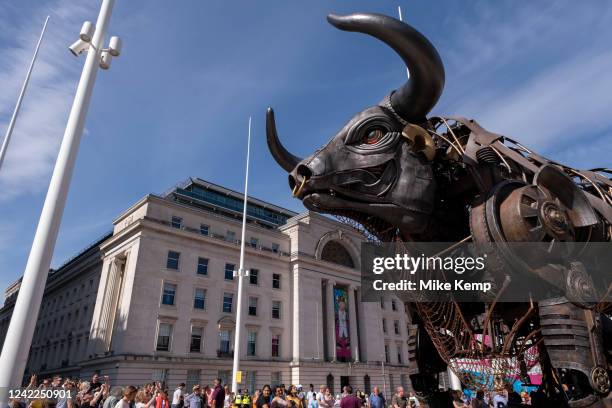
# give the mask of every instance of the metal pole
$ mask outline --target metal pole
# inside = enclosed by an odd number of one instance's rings
[[[239,369],[241,335],[242,317],[242,305],[243,279],[245,275],[244,265],[245,245],[246,224],[247,214],[248,192],[249,164],[250,149],[251,129],[251,117],[249,117],[249,123],[247,147],[246,166],[244,197],[243,216],[241,237],[240,262],[238,273],[238,284],[236,321],[234,345],[233,367],[232,378],[232,392],[237,393],[237,373]]]
[[[399,20],[403,22],[403,20],[401,6],[398,5],[398,12]],[[408,68],[406,66],[406,71],[407,77],[409,80],[410,76],[410,73]]]
[[[100,60],[100,55],[111,13],[115,0],[103,0],[96,25],[96,29],[89,49],[65,131],[58,156],[31,249],[0,358],[0,406],[6,406],[8,387],[16,387],[21,385],[45,286],[71,179],[88,108]]]
[[[27,74],[21,89],[15,108],[8,126],[6,132],[4,140],[0,149],[0,169],[1,169],[12,134],[25,92],[27,88],[29,81],[45,32],[50,17],[47,16],[44,23],[34,54],[27,72]]]

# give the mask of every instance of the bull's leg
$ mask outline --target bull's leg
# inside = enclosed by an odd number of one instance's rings
[[[540,321],[544,343],[550,364],[554,369],[551,373],[567,395],[570,406],[577,407],[596,406],[600,400],[610,392],[610,382],[607,363],[603,346],[601,324],[599,313],[586,309],[581,308],[564,298],[557,298],[540,302],[539,307]]]

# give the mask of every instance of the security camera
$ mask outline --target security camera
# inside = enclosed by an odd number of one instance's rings
[[[69,49],[75,57],[76,56],[77,56],[88,49],[90,45],[89,42],[84,41],[81,39],[79,39],[71,45],[70,44]]]
[[[122,42],[120,38],[116,36],[114,36],[110,38],[109,46],[108,48],[110,53],[113,57],[117,57],[120,55],[122,47]]]
[[[107,50],[103,50],[101,54],[100,62],[99,65],[101,69],[108,70],[110,67],[112,60],[113,55],[112,57],[111,51]]]
[[[95,31],[95,27],[93,23],[89,21],[85,21],[81,29],[80,34],[80,39],[85,42],[89,43],[92,39],[92,37]]]

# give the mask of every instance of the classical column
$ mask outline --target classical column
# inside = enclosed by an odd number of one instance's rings
[[[103,310],[101,322],[102,342],[104,346],[103,351],[109,351],[110,341],[112,337],[112,329],[116,306],[116,300],[118,293],[118,281],[120,278],[122,260],[115,258],[112,262],[105,294]]]
[[[326,285],[327,299],[327,312],[328,336],[328,349],[330,353],[329,357],[334,361],[337,361],[336,348],[335,313],[334,308],[334,298],[333,289],[335,285],[335,281],[331,280],[328,280]]]
[[[366,325],[365,314],[366,316],[365,303],[360,301],[362,292],[360,287],[357,287],[356,292],[357,313],[358,333],[358,354],[361,361],[367,361],[368,357],[367,352],[368,343],[367,345]]]
[[[292,307],[293,311],[293,339],[292,358],[294,362],[298,362],[300,359],[300,340],[301,342],[300,333],[300,305],[300,283],[299,268],[297,264],[293,268],[293,303]]]
[[[110,259],[110,261],[104,284],[104,289],[99,320],[97,323],[96,339],[99,345],[104,344],[104,340],[106,336],[105,332],[106,332],[111,306],[112,306],[109,300],[112,289],[116,283],[118,271],[117,262],[117,258]],[[101,351],[101,347],[97,346],[95,352]]]
[[[355,300],[355,287],[351,285],[348,289],[349,315],[349,326],[351,350],[352,356],[355,362],[359,362],[359,346],[357,325],[356,310],[357,306]]]

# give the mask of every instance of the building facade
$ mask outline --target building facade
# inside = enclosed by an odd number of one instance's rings
[[[217,376],[230,383],[237,302],[237,279],[234,274],[239,262],[242,202],[242,194],[199,179],[191,179],[162,196],[147,195],[115,219],[112,234],[79,256],[54,280],[50,278],[40,314],[28,367],[31,372],[65,372],[87,377],[96,370],[118,384],[140,384],[154,380],[164,381],[171,386],[181,382],[209,384]],[[244,325],[242,329],[240,367],[243,372],[241,387],[253,390],[267,384],[328,384],[336,394],[346,383],[367,391],[375,385],[389,389],[400,384],[410,388],[410,321],[402,303],[397,298],[374,303],[360,303],[360,246],[364,237],[351,227],[315,213],[297,214],[249,196],[245,262],[249,275],[245,280],[242,307]],[[90,280],[92,286],[91,301],[86,299]],[[88,319],[83,328],[77,319]]]
[[[79,362],[87,358],[87,347],[90,336],[90,329],[102,267],[102,257],[99,245],[111,236],[106,234],[55,270],[49,272],[42,303],[39,313],[30,351],[27,371],[39,373],[60,373],[65,376],[77,376],[80,372]],[[5,291],[5,302],[0,311],[0,343],[3,344],[21,281],[21,278]]]

